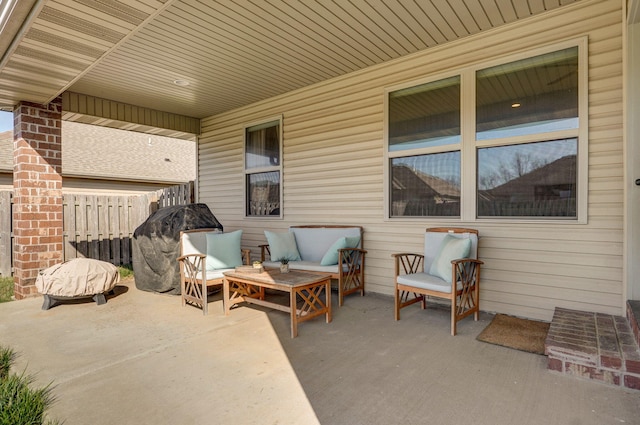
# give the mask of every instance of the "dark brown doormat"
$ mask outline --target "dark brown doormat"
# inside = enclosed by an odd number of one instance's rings
[[[532,353],[544,355],[545,341],[549,328],[550,324],[548,323],[524,319],[501,314],[497,314],[486,328],[478,335],[477,340],[489,343]]]

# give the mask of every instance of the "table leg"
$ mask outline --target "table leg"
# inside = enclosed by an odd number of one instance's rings
[[[327,279],[325,283],[325,292],[326,302],[325,302],[327,310],[326,313],[326,323],[330,323],[332,321],[331,306],[331,279]]]
[[[298,330],[297,327],[298,323],[297,300],[297,294],[295,288],[290,291],[290,306],[291,328],[291,337],[293,338],[297,337]]]
[[[223,278],[223,306],[224,316],[229,315],[230,307],[230,299],[229,301],[230,295],[229,282],[227,278]]]

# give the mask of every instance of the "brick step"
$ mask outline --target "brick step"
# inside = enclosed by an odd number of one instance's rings
[[[632,331],[636,339],[636,343],[640,346],[640,300],[629,300],[627,303],[627,316]]]
[[[556,308],[545,343],[545,353],[548,357],[548,369],[564,374],[598,381],[608,384],[640,391],[640,351],[637,336],[637,321],[635,335],[629,320],[621,316]]]

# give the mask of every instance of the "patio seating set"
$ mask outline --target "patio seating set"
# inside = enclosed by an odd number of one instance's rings
[[[253,303],[287,312],[291,315],[291,337],[297,336],[298,324],[324,314],[327,323],[331,322],[331,281],[336,280],[339,304],[343,305],[345,296],[359,292],[363,297],[365,292],[365,251],[363,247],[363,229],[359,226],[333,225],[290,226],[287,232],[264,231],[268,244],[261,245],[261,262],[251,265],[250,250],[240,248],[242,229],[225,234],[216,229],[183,230],[180,235],[180,255],[178,259],[180,268],[182,305],[190,304],[201,308],[204,314],[208,313],[208,296],[212,287],[223,288],[223,312],[228,315],[233,306],[243,302]],[[480,267],[483,263],[478,260],[478,230],[462,228],[428,228],[425,233],[424,252],[392,254],[395,264],[395,319],[400,320],[400,309],[418,302],[426,309],[426,297],[446,299],[451,302],[451,334],[456,335],[456,322],[472,314],[478,321]],[[285,305],[268,300],[267,290],[289,293],[289,304]],[[290,272],[280,271],[280,262],[288,263]]]

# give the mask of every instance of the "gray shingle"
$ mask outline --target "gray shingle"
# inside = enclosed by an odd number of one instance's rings
[[[168,182],[175,183],[195,180],[196,151],[194,142],[171,138],[64,121],[62,125],[62,175],[67,176],[90,178],[102,178],[131,181]],[[0,132],[0,171],[13,171],[13,156],[12,131]]]

